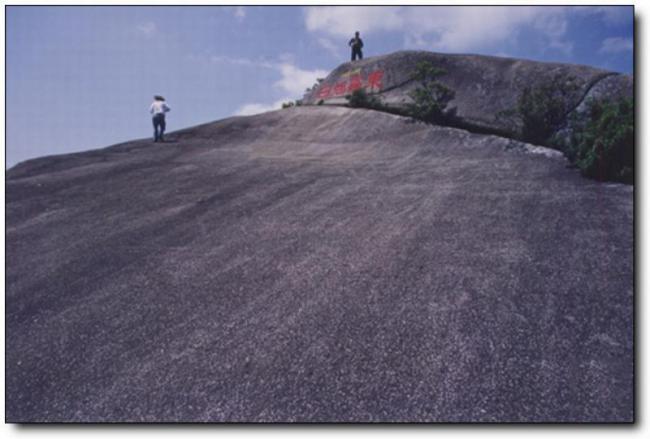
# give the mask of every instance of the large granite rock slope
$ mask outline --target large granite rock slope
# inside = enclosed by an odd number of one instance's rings
[[[631,422],[634,416],[633,313],[633,187],[583,179],[558,152],[502,137],[425,124],[382,112],[323,105],[298,107],[247,117],[236,117],[170,133],[167,144],[138,140],[95,151],[35,159],[17,165],[6,173],[6,421],[11,422],[137,422],[141,421],[228,422]],[[526,63],[503,59],[491,74],[479,76],[484,59],[447,56],[448,66],[465,65],[469,73],[456,84],[460,112],[478,123],[490,122],[489,116],[470,107],[472,95],[486,109],[492,92],[470,79],[490,77],[490,84],[504,84],[497,71],[513,81]],[[586,89],[606,73],[578,66]],[[386,67],[386,80],[400,75],[398,67]]]

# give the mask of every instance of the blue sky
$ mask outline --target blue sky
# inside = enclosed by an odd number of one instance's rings
[[[519,57],[528,59],[585,64],[631,74],[633,63],[633,11],[631,7],[530,7],[514,6],[492,7],[264,7],[6,7],[6,163],[9,167],[28,158],[91,149],[152,135],[148,107],[154,94],[165,95],[172,110],[168,117],[168,130],[174,130],[235,115],[265,111],[279,107],[281,102],[302,97],[303,90],[349,57],[346,43],[356,29],[362,32],[365,57],[409,49]]]

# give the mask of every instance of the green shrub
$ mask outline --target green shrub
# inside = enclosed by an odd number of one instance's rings
[[[429,62],[419,62],[413,75],[414,80],[419,81],[419,85],[409,94],[413,102],[407,105],[407,113],[414,118],[429,122],[440,122],[445,120],[449,115],[446,109],[448,104],[455,96],[455,92],[440,82],[439,83],[438,78],[447,72],[443,69],[437,68]]]
[[[589,101],[587,105],[587,117],[583,117],[582,122],[575,121],[572,135],[566,148],[566,153],[568,157],[581,171],[583,175],[601,180],[613,180],[633,184],[634,176],[634,107],[632,99],[627,98],[614,101],[601,99]]]
[[[351,94],[344,96],[348,102],[347,106],[354,108],[366,108],[371,109],[382,110],[384,106],[380,99],[376,96],[370,95],[362,88],[356,90]]]
[[[558,74],[548,81],[533,87],[526,87],[520,95],[516,106],[513,110],[502,112],[497,116],[502,117],[513,117],[519,120],[521,127],[519,137],[522,141],[540,145],[552,146],[552,137],[564,123],[567,113],[571,110],[569,106],[572,101],[571,96],[579,89],[574,77],[566,78]]]
[[[283,109],[290,108],[296,106],[302,106],[303,103],[302,100],[297,100],[295,101],[290,101],[282,103],[282,104],[281,108]]]

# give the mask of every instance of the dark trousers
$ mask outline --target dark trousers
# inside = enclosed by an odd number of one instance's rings
[[[352,48],[351,61],[355,61],[355,60],[357,56],[360,60],[363,59],[363,55],[361,49],[362,48],[356,48],[354,47]]]
[[[165,116],[162,112],[153,116],[154,137],[154,141],[164,141],[163,137],[166,126],[165,120]]]

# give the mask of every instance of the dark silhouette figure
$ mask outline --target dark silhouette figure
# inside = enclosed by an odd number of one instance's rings
[[[362,49],[363,47],[363,42],[360,37],[358,32],[359,31],[355,32],[355,37],[350,40],[348,44],[352,49],[351,57],[351,61],[355,61],[357,57],[361,60],[363,57]]]
[[[156,95],[153,102],[150,107],[150,114],[152,114],[152,118],[154,130],[154,142],[164,141],[164,133],[166,126],[165,117],[165,113],[171,111],[170,107],[166,103],[164,97]]]

